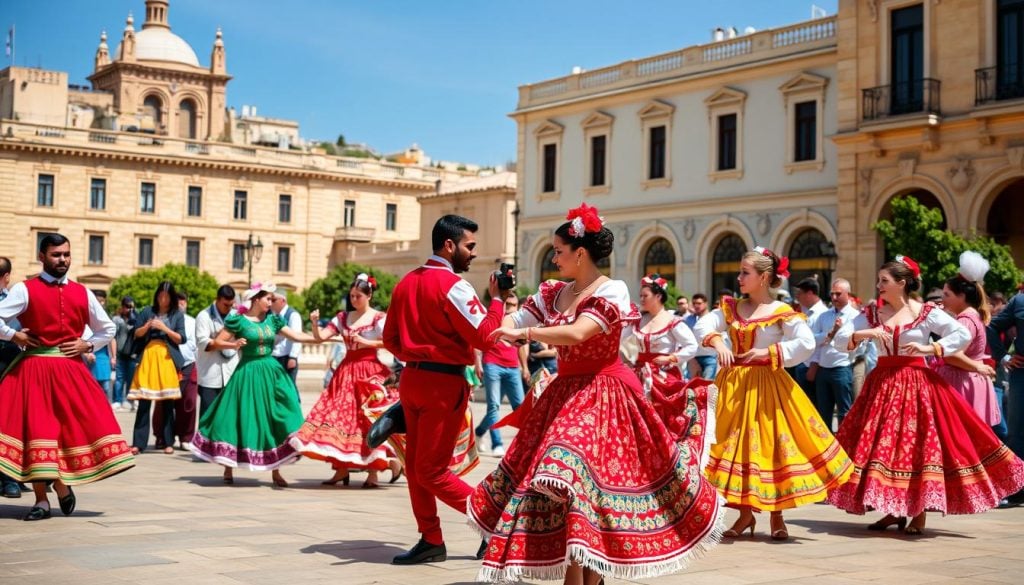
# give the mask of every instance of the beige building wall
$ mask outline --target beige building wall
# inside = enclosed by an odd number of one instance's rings
[[[851,278],[861,295],[871,294],[877,268],[885,259],[881,241],[871,226],[885,215],[888,202],[897,195],[912,194],[931,205],[941,207],[949,229],[965,235],[987,233],[1010,245],[1020,266],[1024,262],[1024,93],[1012,87],[999,89],[1001,72],[996,70],[997,0],[948,0],[943,2],[883,0],[868,1],[840,0],[839,11],[838,83],[840,95],[838,113],[839,131],[835,139],[838,150],[839,271]],[[920,5],[923,12],[923,77],[935,81],[934,90],[925,95],[921,107],[894,115],[884,100],[878,105],[869,97],[891,89],[891,27],[893,11]]]

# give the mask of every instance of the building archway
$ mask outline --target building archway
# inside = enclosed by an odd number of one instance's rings
[[[539,276],[538,285],[549,280],[560,280],[561,278],[558,268],[553,262],[554,250],[553,246],[549,245],[542,254],[538,265],[537,272]]]
[[[813,228],[809,228],[798,233],[791,243],[787,254],[790,259],[790,288],[805,278],[815,278],[818,282],[822,292],[830,290],[832,278],[832,262],[835,257],[834,245],[829,242],[824,234]]]
[[[163,101],[158,95],[150,94],[144,98],[143,105],[143,114],[151,119],[154,126],[151,131],[159,133],[161,131],[163,123]]]
[[[1024,256],[1024,224],[1021,220],[1024,216],[1024,177],[1005,185],[993,198],[985,218],[984,229],[988,236],[992,237],[996,242],[1010,247],[1013,258],[1020,264]]]
[[[643,276],[656,273],[667,280],[671,285],[676,286],[676,256],[675,251],[671,243],[665,238],[659,237],[654,239],[647,245],[643,257]]]
[[[948,229],[949,219],[946,209],[939,198],[930,190],[919,188],[915,188],[896,193],[887,199],[878,214],[875,221],[888,220],[893,219],[892,201],[899,197],[913,197],[926,208],[939,210],[942,215],[942,221],[940,225],[941,229]],[[875,236],[877,243],[876,249],[880,255],[875,262],[879,265],[892,258],[901,251],[893,251],[888,249],[880,234],[875,230]]]
[[[187,139],[195,139],[197,134],[197,106],[194,100],[190,99],[184,99],[179,103],[177,137]]]
[[[713,249],[712,260],[711,280],[709,293],[717,297],[723,289],[731,290],[735,295],[737,287],[736,279],[739,272],[742,256],[747,252],[747,247],[743,239],[735,233],[728,233],[720,238]]]

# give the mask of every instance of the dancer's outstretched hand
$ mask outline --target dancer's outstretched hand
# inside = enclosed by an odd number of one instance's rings
[[[490,334],[490,340],[493,341],[499,339],[504,339],[510,341],[516,341],[521,339],[525,339],[526,333],[526,328],[503,327],[499,327]]]

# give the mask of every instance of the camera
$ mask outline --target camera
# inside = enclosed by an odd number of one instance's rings
[[[499,290],[507,291],[515,288],[514,264],[506,263],[501,263],[498,270],[494,272]]]

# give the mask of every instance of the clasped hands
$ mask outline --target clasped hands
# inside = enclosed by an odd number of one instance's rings
[[[76,339],[59,344],[57,347],[65,357],[77,357],[81,355],[89,353],[92,349],[92,345],[88,342],[80,339]],[[41,344],[39,338],[33,333],[29,329],[25,328],[15,333],[11,339],[12,342],[26,349],[31,349],[38,348]]]
[[[731,367],[734,363],[764,360],[769,359],[770,355],[768,348],[754,348],[742,353],[737,354],[732,351],[723,343],[718,343],[715,347],[720,365],[724,368]]]

